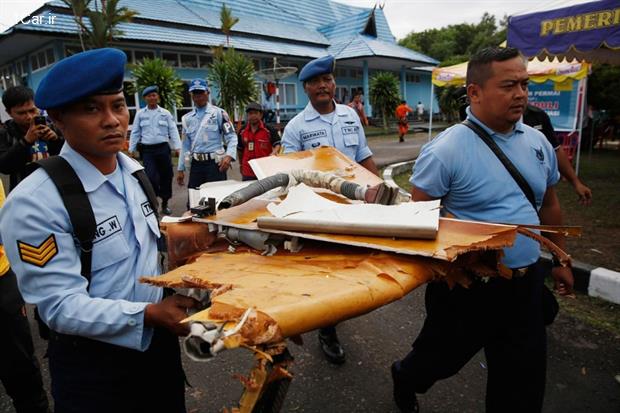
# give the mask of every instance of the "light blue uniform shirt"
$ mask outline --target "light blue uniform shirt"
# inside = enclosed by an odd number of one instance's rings
[[[414,167],[411,183],[429,196],[442,199],[443,210],[460,219],[499,223],[540,224],[538,215],[518,185],[497,157],[475,133],[465,126],[459,124],[449,128],[423,147]],[[556,184],[559,179],[557,160],[553,149],[543,134],[519,121],[511,133],[505,135],[494,132],[473,116],[468,107],[467,112],[469,120],[476,122],[486,130],[527,181],[535,194],[537,208],[540,209],[547,188]],[[534,263],[540,256],[540,247],[537,242],[518,234],[514,246],[504,249],[503,263],[510,268],[521,268]]]
[[[42,318],[52,330],[61,333],[82,336],[142,351],[148,349],[153,333],[152,328],[144,326],[144,310],[147,304],[159,302],[162,297],[163,289],[139,283],[138,277],[160,275],[156,242],[159,235],[157,220],[139,183],[131,174],[142,167],[135,161],[119,153],[116,171],[106,177],[89,162],[65,143],[60,155],[68,161],[80,178],[92,206],[97,226],[92,255],[92,269],[90,286],[87,291],[87,281],[81,274],[80,251],[75,242],[69,217],[56,187],[43,169],[36,170],[10,193],[5,205],[0,211],[0,229],[1,239],[18,280],[20,290],[26,302],[36,304]],[[41,267],[21,259],[19,245],[38,246],[53,237],[57,252]]]
[[[335,104],[335,115],[330,119],[324,115],[320,115],[310,102],[304,110],[295,116],[286,126],[283,134],[282,143],[284,153],[288,153],[317,148],[321,146],[330,146],[334,147],[354,161],[360,162],[373,155],[368,145],[358,114],[351,108],[345,105]]]
[[[135,152],[139,142],[144,145],[152,145],[167,142],[171,144],[172,149],[177,150],[181,148],[181,142],[175,121],[169,111],[159,106],[155,109],[149,109],[148,106],[139,110],[136,114],[132,128],[129,145],[129,151]]]
[[[226,144],[226,155],[229,155],[233,160],[236,159],[238,139],[233,126],[226,111],[208,103],[204,108],[196,108],[182,117],[182,132],[184,137],[183,141],[181,154],[178,164],[178,171],[185,171],[184,159],[186,154],[201,153],[212,153],[217,151],[223,149],[222,136]]]

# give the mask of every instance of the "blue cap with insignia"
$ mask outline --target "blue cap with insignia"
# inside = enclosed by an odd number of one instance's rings
[[[40,83],[35,95],[35,105],[41,109],[49,109],[58,108],[78,101],[86,97],[94,95],[119,93],[122,89],[127,57],[123,51],[111,48],[101,48],[78,53],[61,60],[53,66]]]
[[[323,57],[315,59],[306,64],[301,70],[299,74],[299,81],[305,82],[310,79],[316,76],[320,75],[333,73],[335,65],[335,60],[332,55],[328,55]]]
[[[158,91],[158,86],[154,85],[153,85],[145,88],[142,92],[142,97],[144,97],[149,94],[155,92],[157,93]]]
[[[189,88],[189,92],[195,91],[197,90],[201,91],[210,92],[209,88],[206,81],[205,80],[200,78],[196,78],[191,81]]]

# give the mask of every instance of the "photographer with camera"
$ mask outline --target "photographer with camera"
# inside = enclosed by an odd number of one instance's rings
[[[11,117],[0,130],[0,173],[10,175],[10,191],[23,179],[25,166],[30,162],[46,158],[59,153],[64,141],[60,132],[53,126],[48,124],[45,116],[41,116],[39,110],[34,103],[34,94],[31,89],[23,86],[15,86],[7,89],[2,96],[2,100],[7,112]]]

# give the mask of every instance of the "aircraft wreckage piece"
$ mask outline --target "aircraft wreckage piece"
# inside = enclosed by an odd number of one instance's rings
[[[361,185],[366,185],[373,186],[383,182],[383,180],[346,156],[333,147],[320,147],[315,149],[254,159],[249,162],[258,179],[262,179],[275,174],[288,172],[292,170],[314,170],[332,173],[337,173],[348,181],[357,183]]]
[[[371,203],[355,203],[346,205],[328,200],[315,193],[311,188],[302,183],[297,186],[290,188],[286,197],[282,202],[268,204],[267,209],[275,216],[271,217],[259,217],[256,222],[261,230],[268,229],[339,234],[360,235],[423,239],[435,239],[438,230],[440,201],[436,200],[424,202],[407,202],[396,205],[382,205]]]
[[[205,326],[205,330],[195,331],[198,336],[206,337],[212,355],[221,349],[278,343],[287,337],[294,336],[361,315],[401,298],[417,287],[434,279],[446,278],[449,282],[469,283],[469,273],[484,276],[498,275],[497,251],[464,254],[452,263],[433,259],[380,252],[347,246],[328,245],[309,241],[300,252],[289,252],[281,249],[273,256],[264,256],[246,248],[239,248],[236,253],[221,251],[201,255],[195,261],[157,277],[144,277],[140,280],[153,285],[175,288],[201,288],[211,290],[211,307],[188,317],[185,321],[198,321]]]
[[[469,221],[464,221],[446,218],[440,218],[435,240],[395,238],[376,236],[369,236],[303,232],[299,231],[286,231],[271,229],[261,229],[266,232],[332,243],[363,247],[389,252],[430,257],[453,262],[462,253],[478,250],[499,249],[512,245],[516,236],[517,226],[511,225],[491,224]],[[215,215],[194,220],[199,222],[250,230],[259,230],[257,223],[258,217],[272,217],[267,207],[270,201],[255,198],[245,203],[232,208],[220,211]],[[326,195],[319,193],[322,197]]]
[[[280,187],[290,188],[302,183],[312,187],[328,189],[335,193],[340,194],[351,200],[359,200],[368,203],[387,205],[393,205],[410,201],[410,196],[400,192],[398,187],[390,186],[384,182],[375,185],[371,187],[348,181],[337,174],[313,170],[296,169],[285,173],[279,173],[254,182],[244,188],[238,190],[224,198],[219,204],[218,209],[225,209],[242,204],[273,189]]]

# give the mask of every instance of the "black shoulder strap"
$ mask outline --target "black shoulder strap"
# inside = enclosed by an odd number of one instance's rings
[[[533,191],[528,183],[518,170],[492,138],[482,127],[475,122],[474,122],[467,119],[461,123],[466,126],[476,133],[482,140],[492,151],[502,163],[519,186],[522,191],[537,213],[539,212],[536,206],[535,196]]]
[[[132,174],[138,181],[142,189],[146,195],[149,202],[159,223],[158,204],[157,197],[153,187],[144,170],[145,169],[139,169]]]
[[[96,222],[89,199],[79,178],[69,163],[63,158],[59,156],[52,157],[34,162],[45,170],[58,189],[74,230],[74,235],[77,239],[81,250],[81,274],[90,282],[93,240],[96,232]]]

